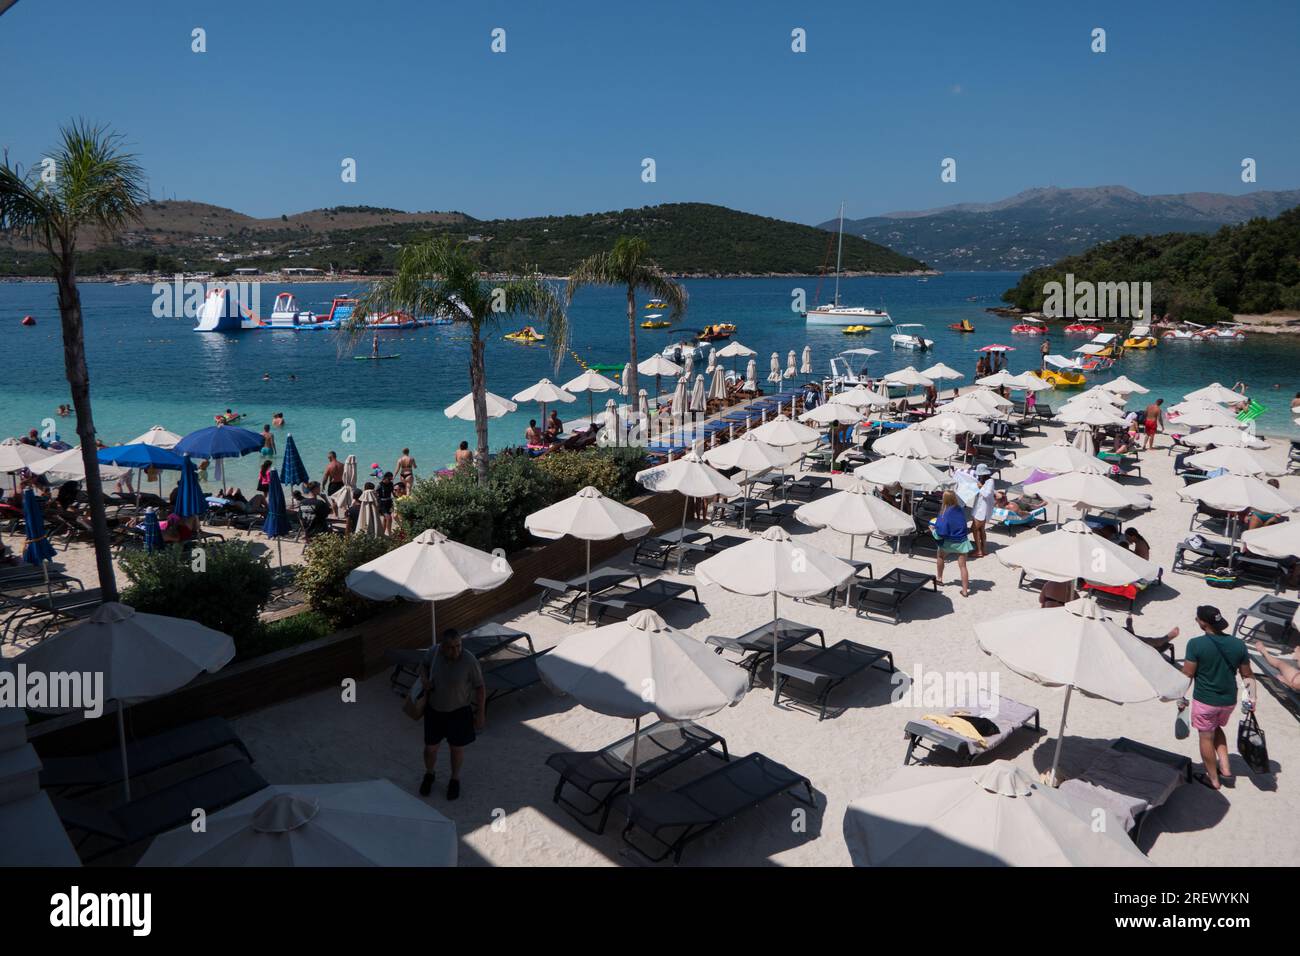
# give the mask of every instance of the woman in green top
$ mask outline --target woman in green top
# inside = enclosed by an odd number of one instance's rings
[[[1221,788],[1221,779],[1231,780],[1233,776],[1228,758],[1227,741],[1223,730],[1235,709],[1237,701],[1237,675],[1244,680],[1248,698],[1242,705],[1246,712],[1253,710],[1256,696],[1255,682],[1244,643],[1226,634],[1228,624],[1215,606],[1198,606],[1196,621],[1203,633],[1188,642],[1182,671],[1193,680],[1191,724],[1199,734],[1200,753],[1206,771],[1196,779],[1216,791]],[[1185,699],[1179,703],[1180,710],[1188,706]]]

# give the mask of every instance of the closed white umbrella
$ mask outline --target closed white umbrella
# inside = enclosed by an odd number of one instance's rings
[[[126,800],[131,801],[123,711],[125,704],[167,694],[187,684],[201,673],[217,671],[235,657],[234,639],[191,620],[136,612],[132,607],[110,601],[100,606],[86,619],[67,628],[18,655],[14,661],[25,665],[29,675],[40,671],[48,675],[79,673],[101,674],[103,699],[117,701],[120,754]]]
[[[1248,509],[1273,514],[1285,514],[1300,506],[1300,501],[1259,479],[1251,476],[1229,473],[1195,483],[1179,491],[1179,496],[1185,501],[1198,501],[1212,508],[1230,512],[1240,512]]]
[[[1072,471],[1034,483],[1033,492],[1046,501],[1084,511],[1095,510],[1101,511],[1131,507],[1149,507],[1149,499],[1101,474]]]
[[[744,390],[753,392],[757,389],[757,367],[755,359],[750,359],[747,365],[744,386]]]
[[[1069,472],[1078,472],[1098,475],[1109,474],[1111,466],[1085,451],[1061,439],[1056,442],[1033,451],[1017,456],[1016,463],[1017,467],[1037,469],[1042,472],[1059,475]],[[1080,435],[1087,435],[1087,431],[1081,431]]]
[[[180,441],[182,437],[165,429],[162,425],[155,425],[145,432],[127,444],[144,444],[166,449],[171,449]]]
[[[801,362],[799,370],[801,374],[810,374],[813,372],[812,359],[812,351],[810,345],[805,345],[802,352]]]
[[[1077,432],[1073,440],[1072,445],[1076,450],[1082,452],[1086,455],[1095,457],[1096,451],[1091,429],[1081,428]],[[1092,469],[1083,468],[1072,470],[1085,471],[1090,471]]]
[[[1066,523],[1051,533],[1024,539],[998,550],[995,555],[1006,566],[1023,570],[1037,578],[1053,582],[1073,582],[1080,578],[1104,586],[1119,587],[1156,579],[1160,571],[1156,565],[1094,533],[1084,521],[1077,520]]]
[[[924,387],[933,384],[932,380],[919,372],[913,366],[909,366],[883,376],[883,381],[890,385],[898,385],[910,387]]]
[[[775,525],[761,536],[724,550],[696,565],[696,577],[701,583],[716,585],[734,593],[752,596],[771,595],[773,604],[773,668],[777,664],[778,644],[779,597],[804,598],[827,593],[847,581],[854,572],[853,566],[819,549],[803,543],[795,543],[781,527]],[[773,703],[777,701],[778,682],[773,674]]]
[[[653,714],[664,720],[696,720],[737,704],[747,691],[749,680],[745,670],[721,658],[705,645],[667,625],[656,613],[645,609],[625,620],[566,638],[538,663],[539,675],[551,690],[572,697],[590,711],[635,720],[630,763],[629,793],[635,792],[641,718]]]
[[[721,401],[726,399],[727,395],[726,381],[724,369],[720,366],[715,366],[713,370],[708,393],[708,397],[710,401]]]
[[[590,543],[594,540],[608,540],[620,537],[630,540],[643,536],[652,528],[652,522],[644,514],[605,496],[596,488],[587,486],[572,496],[525,517],[525,527],[536,536],[549,539],[558,539],[569,535],[586,542],[587,597],[585,619],[590,621],[591,586],[590,581]]]
[[[362,491],[359,499],[360,505],[355,528],[355,534],[368,534],[372,536],[380,536],[382,532],[375,491],[367,489]]]
[[[850,536],[850,561],[853,556],[855,536],[876,534],[894,536],[910,533],[915,527],[913,518],[877,496],[869,483],[857,480],[846,489],[800,506],[795,512],[796,519],[808,526],[818,528],[825,527]]]
[[[688,390],[686,376],[682,375],[678,380],[671,399],[670,412],[674,419],[680,421],[685,415],[687,411]]]
[[[694,373],[694,357],[693,353],[689,353],[684,357],[683,368],[683,376],[689,381],[692,377]]]
[[[629,362],[624,365],[621,375],[621,380],[620,393],[626,396],[630,396],[630,387],[631,363]]]
[[[1275,465],[1256,452],[1240,446],[1217,446],[1213,449],[1195,454],[1186,459],[1185,463],[1208,472],[1222,468],[1234,474],[1255,476],[1280,474],[1284,473],[1283,468]]]
[[[1241,426],[1234,415],[1217,405],[1206,406],[1197,404],[1186,408],[1177,414],[1176,418],[1170,416],[1169,423],[1178,428],[1218,428],[1240,430]]]
[[[1221,404],[1234,404],[1245,400],[1244,396],[1238,392],[1223,386],[1217,381],[1203,388],[1187,393],[1183,396],[1185,400],[1192,401],[1201,400]]]
[[[980,648],[1020,675],[1046,686],[1063,686],[1067,688],[1050,777],[1055,786],[1071,693],[1076,688],[1086,695],[1122,704],[1155,700],[1170,701],[1183,697],[1190,680],[1159,652],[1101,614],[1093,597],[1086,596],[1062,607],[1021,611],[974,625]]]
[[[706,392],[705,379],[703,373],[696,376],[689,398],[688,409],[693,413],[701,414],[707,411],[707,396]]]
[[[611,440],[617,445],[621,443],[622,425],[615,400],[611,398],[607,400],[605,410],[602,414],[603,422],[603,429],[602,434],[606,442]]]
[[[872,484],[884,486],[898,484],[907,490],[926,492],[935,491],[953,485],[953,479],[920,459],[899,457],[890,455],[854,468],[854,476]]]
[[[86,473],[79,445],[70,449],[47,456],[31,462],[26,466],[33,474],[44,475],[54,480],[64,481],[68,480],[79,481],[85,480]],[[98,471],[102,479],[115,480],[128,473],[131,469],[101,465]]]
[[[773,352],[770,361],[770,370],[766,380],[772,383],[779,384],[782,379],[778,352]]]
[[[589,397],[589,418],[594,417],[594,393],[601,393],[621,390],[618,383],[597,372],[588,369],[578,376],[563,385],[563,390],[572,393],[587,392]]]
[[[1244,532],[1241,537],[1242,542],[1253,554],[1273,558],[1300,557],[1300,521],[1290,520],[1276,524],[1264,526]]]
[[[10,473],[19,471],[56,454],[55,452],[35,445],[30,445],[13,438],[9,438],[0,443],[0,472]]]
[[[468,591],[481,593],[497,587],[511,576],[512,570],[503,556],[491,554],[451,540],[435,529],[426,529],[410,542],[354,569],[345,579],[346,586],[355,593],[375,601],[401,599],[430,602],[432,645],[439,643],[436,621],[436,601],[452,598]]]
[[[795,378],[798,373],[796,354],[794,350],[789,350],[787,358],[787,365],[784,374],[784,378],[789,379]]]
[[[1256,437],[1247,430],[1236,426],[1215,426],[1183,436],[1184,443],[1196,448],[1208,448],[1212,446],[1241,447],[1256,449],[1265,449],[1269,447],[1268,443]]]
[[[716,350],[711,348],[709,351],[707,362],[706,372],[711,374],[716,364]]]
[[[345,460],[344,466],[343,477],[344,486],[349,489],[357,488],[357,463],[355,454],[349,454]]]
[[[1043,866],[1150,866],[1150,862],[1127,836],[1120,821],[1103,809],[1105,825],[1100,827],[1093,807],[1066,793],[1048,787],[1006,759],[979,766],[945,767],[911,766],[902,768],[872,794],[853,800],[846,809],[843,832],[854,865],[882,867]]]
[[[881,454],[911,458],[946,459],[952,458],[961,453],[958,445],[938,433],[919,429],[909,426],[882,437],[873,444],[872,450]]]
[[[940,412],[911,426],[926,431],[938,432],[949,436],[962,434],[979,435],[987,434],[991,429],[986,423],[977,418],[957,412]]]
[[[1121,376],[1109,382],[1103,383],[1098,387],[1125,395],[1132,394],[1149,394],[1149,389],[1132,380],[1125,375]]]
[[[176,866],[337,867],[348,866],[445,867],[456,866],[458,841],[455,823],[425,803],[384,778],[353,783],[273,785],[206,817],[205,830],[195,833],[189,823],[156,837],[137,865],[143,867]]]
[[[443,410],[446,418],[470,421],[476,420],[473,405],[473,395],[471,392]],[[509,413],[516,411],[518,407],[516,403],[487,391],[485,397],[486,413],[488,418],[499,418]]]

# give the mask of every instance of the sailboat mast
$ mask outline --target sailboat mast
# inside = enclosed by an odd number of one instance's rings
[[[842,257],[843,226],[844,214],[844,204],[842,201],[839,218],[839,231],[837,253],[836,280],[834,298],[834,304],[837,308],[840,304],[839,293],[839,285]]]

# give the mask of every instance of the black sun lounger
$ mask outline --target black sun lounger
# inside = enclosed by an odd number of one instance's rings
[[[565,582],[543,577],[535,579],[535,584],[542,589],[539,599],[538,612],[566,618],[572,624],[588,593],[587,575],[580,575]],[[592,572],[590,590],[593,595],[620,585],[634,578],[639,586],[643,583],[640,574],[632,570],[618,569],[606,569]]]
[[[838,686],[871,666],[891,674],[895,671],[891,652],[844,639],[828,648],[817,651],[810,656],[799,658],[794,664],[780,659],[774,667],[777,701],[783,696],[793,700],[799,699],[792,690],[792,686],[808,691],[813,706],[817,708],[819,721],[826,718],[829,694]]]
[[[1142,823],[1149,813],[1163,805],[1178,787],[1191,781],[1194,767],[1190,758],[1124,738],[1120,738],[1096,756],[1082,773],[1061,783],[1059,789],[1084,801],[1086,806],[1105,808],[1119,818],[1134,841],[1138,839]]]
[[[594,597],[592,603],[598,623],[608,611],[619,611],[628,616],[638,611],[656,609],[674,600],[684,599],[689,591],[695,604],[700,604],[696,585],[663,580],[656,580],[636,588],[624,586],[611,588]]]
[[[670,855],[678,863],[686,845],[723,823],[779,794],[790,791],[792,796],[810,806],[816,805],[809,779],[757,752],[728,762],[711,772],[668,791],[641,791],[618,798],[615,804],[626,812],[628,823],[623,833],[624,841],[641,855],[654,862],[662,861]],[[633,830],[641,832],[650,848],[643,848],[633,838]],[[807,799],[793,792],[800,786],[805,790]]]
[[[904,731],[909,741],[903,765],[918,761],[938,750],[943,750],[971,764],[982,756],[993,752],[1017,730],[1032,723],[1035,733],[1040,731],[1038,709],[999,695],[994,705],[977,708],[951,708],[944,711],[945,716],[966,716],[971,714],[992,721],[997,727],[996,734],[984,735],[982,742],[965,736],[922,717],[907,723]],[[919,749],[921,756],[915,755]]]
[[[224,718],[211,717],[131,741],[127,745],[127,765],[133,778],[230,746],[237,748],[250,764],[254,760],[243,741]],[[85,755],[42,757],[40,784],[43,788],[75,788],[88,790],[121,782],[122,776],[120,746],[115,745],[100,752]]]
[[[238,760],[108,810],[92,807],[64,798],[52,798],[56,811],[68,830],[85,834],[77,844],[78,850],[92,837],[101,837],[109,841],[109,846],[82,858],[87,861],[190,822],[194,809],[199,808],[210,814],[265,788],[269,785],[246,761]]]
[[[637,738],[637,787],[698,755],[707,754],[725,761],[729,759],[726,743],[722,737],[689,721],[659,721],[598,751],[590,752],[561,752],[549,756],[545,764],[560,775],[552,799],[567,809],[586,827],[596,833],[603,833],[615,798],[626,791],[630,782],[633,739]],[[600,818],[593,824],[584,819],[598,814]],[[572,796],[565,796],[566,787],[576,793]]]
[[[767,623],[735,638],[713,635],[706,638],[705,644],[713,647],[719,655],[725,650],[734,651],[743,657],[738,663],[749,672],[749,684],[752,688],[758,669],[771,658],[773,650],[773,624]],[[825,649],[825,634],[820,628],[799,624],[780,617],[775,623],[777,630],[778,654],[815,637],[819,639]]]
[[[492,667],[484,669],[483,676],[487,692],[487,701],[491,701],[525,689],[539,683],[541,679],[537,666],[537,660],[554,649],[548,648],[543,651],[513,658]]]
[[[876,613],[891,616],[894,624],[899,623],[904,602],[923,589],[928,583],[937,593],[938,587],[935,577],[931,574],[895,567],[881,577],[859,579],[856,583],[856,606],[858,614]]]
[[[535,653],[531,636],[526,632],[495,623],[487,623],[462,635],[462,647],[480,661],[509,647],[516,642],[523,641],[527,643],[529,655]],[[425,648],[389,648],[384,651],[385,661],[395,666],[389,682],[391,687],[399,696],[409,691],[429,650]]]

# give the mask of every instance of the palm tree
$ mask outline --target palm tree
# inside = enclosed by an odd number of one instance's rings
[[[596,254],[577,264],[570,275],[566,292],[566,301],[571,304],[575,293],[585,285],[612,285],[625,287],[626,291],[630,351],[629,398],[634,403],[638,392],[637,367],[638,362],[636,292],[640,289],[663,301],[671,311],[670,320],[676,322],[687,307],[688,294],[685,288],[666,274],[648,255],[649,245],[643,238],[625,236],[617,239],[610,251]]]
[[[474,408],[477,446],[476,465],[479,483],[486,483],[488,471],[488,446],[484,331],[495,329],[503,316],[532,316],[542,327],[557,369],[566,349],[568,336],[567,319],[561,297],[537,276],[512,275],[495,282],[481,278],[478,265],[467,244],[443,237],[406,246],[398,254],[394,275],[377,281],[360,299],[344,331],[354,340],[365,332],[365,316],[401,309],[417,315],[446,315],[465,320],[471,330],[470,384]]]
[[[49,255],[58,290],[66,377],[70,387],[85,474],[99,582],[103,601],[118,600],[99,467],[84,344],[83,318],[76,277],[76,253],[79,231],[88,227],[113,235],[139,216],[140,206],[147,199],[142,170],[132,155],[122,151],[122,138],[105,127],[75,121],[60,130],[60,142],[48,158],[54,162],[40,171],[29,170],[25,175],[9,164],[7,156],[0,166],[0,230],[32,239]]]

